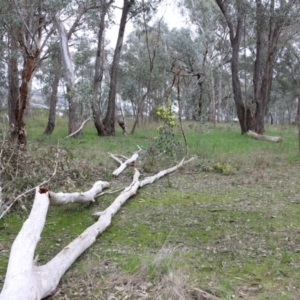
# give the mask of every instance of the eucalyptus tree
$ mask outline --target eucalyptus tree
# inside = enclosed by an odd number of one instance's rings
[[[43,68],[43,74],[37,77],[45,84],[44,91],[46,95],[50,95],[49,99],[49,110],[48,121],[44,133],[50,135],[53,131],[55,127],[56,111],[57,102],[58,98],[58,88],[61,77],[62,70],[61,63],[61,58],[60,51],[55,43],[53,48],[54,48],[51,52],[49,56],[47,67]]]
[[[143,0],[139,1],[129,0],[123,0],[123,4],[122,13],[120,20],[119,30],[116,44],[110,69],[110,79],[109,88],[108,103],[106,113],[103,119],[100,123],[98,134],[104,136],[111,135],[115,135],[115,127],[116,105],[117,81],[117,77],[120,59],[122,50],[125,31],[127,22],[132,18],[138,16],[141,12],[146,11],[150,14],[153,11],[155,11],[157,3],[161,0],[151,1],[147,1],[147,2]]]
[[[7,59],[9,52],[8,53],[7,40],[7,34],[3,27],[1,27],[0,30],[0,97],[2,100],[0,104],[0,109],[3,109],[7,107],[7,104],[5,100],[7,97],[8,86],[7,83]],[[0,8],[0,19],[2,13]]]
[[[117,82],[117,77],[118,69],[121,53],[125,31],[126,26],[130,12],[135,3],[135,0],[123,0],[123,4],[122,13],[120,21],[118,36],[114,53],[110,71],[110,84],[109,89],[108,104],[106,114],[104,118],[101,122],[100,130],[101,131],[97,133],[104,136],[111,135],[115,135],[115,122],[116,104]]]
[[[199,119],[201,114],[204,95],[208,99],[209,103],[208,114],[208,119],[215,124],[216,118],[220,123],[222,112],[222,104],[224,84],[225,83],[224,76],[227,72],[224,70],[229,54],[229,50],[227,38],[228,36],[228,30],[225,25],[221,20],[219,11],[212,1],[196,1],[186,0],[182,2],[192,25],[190,30],[194,38],[195,55],[194,60],[199,60],[198,67],[202,74],[201,78],[198,79],[199,91],[198,103],[196,103],[195,108],[194,119]]]
[[[131,103],[134,119],[134,123],[131,132],[133,134],[144,114],[149,114],[157,103],[156,95],[158,91],[163,92],[165,88],[168,64],[168,58],[164,48],[166,44],[163,36],[167,35],[168,29],[166,24],[161,19],[150,26],[144,11],[141,21],[136,22],[135,30],[128,36],[124,51],[120,65],[119,82],[119,92],[124,100]]]
[[[182,86],[181,91],[183,95],[189,95],[190,99],[192,99],[193,103],[186,103],[186,107],[182,107],[187,117],[188,106],[192,106],[192,110],[193,118],[197,120],[200,119],[203,109],[204,95],[207,94],[204,85],[205,78],[204,71],[204,66],[207,54],[202,47],[201,41],[198,37],[194,38],[192,30],[185,28],[180,28],[178,29],[174,28],[169,34],[167,39],[168,43],[168,48],[169,54],[172,60],[171,65],[172,65],[171,70],[175,74],[180,68],[180,76],[185,77],[182,81]]]
[[[31,1],[15,0],[13,1],[2,1],[2,8],[5,7],[9,13],[4,15],[2,20],[7,29],[10,48],[10,56],[8,68],[9,70],[9,93],[8,97],[9,105],[9,111],[11,130],[11,136],[17,148],[21,149],[25,147],[26,143],[26,138],[24,117],[24,113],[28,103],[29,95],[32,79],[40,61],[45,58],[45,48],[47,41],[54,31],[52,24],[52,17],[49,12],[51,7],[48,1]],[[18,56],[22,60],[21,81],[19,85],[19,65]]]
[[[94,69],[94,75],[92,88],[93,92],[92,108],[93,114],[94,124],[96,128],[98,135],[102,135],[105,130],[101,118],[103,111],[104,104],[103,101],[103,80],[105,69],[105,30],[107,27],[106,20],[112,7],[114,0],[100,0],[101,5],[99,10],[94,10],[90,12],[90,17],[87,23],[90,28],[95,31],[97,38],[97,45],[95,58]]]
[[[265,1],[258,0],[254,3],[246,0],[233,1],[215,0],[225,19],[228,27],[232,52],[231,67],[233,92],[242,134],[250,130],[260,133],[264,133],[264,119],[270,97],[273,77],[274,67],[280,48],[280,39],[285,30],[297,13],[299,6],[299,2],[294,0],[284,1],[277,1],[273,0]],[[253,19],[247,23],[247,29],[251,28],[255,38],[255,47],[253,67],[253,96],[249,104],[243,99],[240,80],[239,63],[242,34],[245,29],[245,15],[254,11]]]
[[[81,103],[76,86],[76,76],[72,60],[69,49],[69,41],[72,35],[79,25],[82,18],[86,12],[92,9],[97,9],[101,5],[96,2],[87,0],[77,1],[75,4],[71,3],[65,10],[61,10],[55,14],[54,21],[55,27],[57,31],[59,37],[60,53],[62,63],[64,67],[64,78],[67,84],[67,97],[69,104],[69,134],[72,134],[72,136],[79,136],[83,133],[79,130],[82,120]],[[65,26],[65,22],[61,19],[66,16],[75,18],[75,19],[67,33]]]
[[[281,102],[283,102],[282,99],[287,98],[285,102],[285,107],[284,111],[288,111],[289,119],[289,124],[295,120],[298,126],[299,132],[298,136],[299,144],[299,151],[300,149],[300,53],[299,49],[300,45],[300,39],[299,30],[291,32],[298,33],[294,36],[293,40],[289,40],[286,44],[284,49],[280,53],[280,54],[275,81],[277,85],[277,92],[281,94]]]

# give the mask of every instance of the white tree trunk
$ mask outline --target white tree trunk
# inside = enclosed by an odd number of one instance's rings
[[[54,22],[58,32],[60,44],[60,51],[64,68],[63,67],[64,73],[64,77],[67,83],[68,89],[69,114],[69,135],[75,136],[74,131],[78,135],[80,135],[82,131],[78,130],[81,124],[80,101],[76,91],[75,82],[75,74],[72,61],[69,50],[67,34],[63,22],[60,20],[59,15],[55,15]]]
[[[73,202],[81,202],[92,201],[101,192],[102,188],[108,187],[109,183],[99,181],[95,183],[91,190],[84,193],[71,193],[67,194],[50,192],[44,188],[37,188],[34,203],[30,214],[19,233],[12,246],[11,252],[3,289],[0,295],[0,300],[38,300],[50,295],[55,291],[60,280],[63,275],[79,256],[94,243],[98,235],[102,233],[111,223],[112,218],[124,203],[137,192],[138,188],[151,183],[165,175],[176,170],[184,164],[184,159],[179,164],[166,170],[162,171],[155,175],[139,181],[140,173],[136,170],[132,183],[124,190],[104,212],[95,213],[101,217],[94,224],[89,227],[78,237],[68,245],[61,250],[53,259],[43,266],[36,266],[34,259],[34,253],[45,223],[47,211],[50,204],[58,205]]]
[[[253,137],[255,139],[264,140],[272,142],[281,142],[283,141],[282,137],[274,136],[268,136],[257,134],[257,133],[252,131],[248,131],[247,134],[248,135],[251,137]]]

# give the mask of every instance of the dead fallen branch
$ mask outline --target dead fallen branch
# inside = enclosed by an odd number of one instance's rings
[[[90,118],[89,118],[87,119],[86,119],[76,131],[65,137],[65,139],[69,138],[75,135],[82,130],[88,121],[90,121]]]
[[[100,194],[104,188],[108,188],[110,184],[109,183],[109,182],[102,181],[98,181],[94,183],[93,187],[89,190],[85,192],[63,193],[56,193],[49,191],[50,205],[56,206],[60,205],[64,205],[70,203],[84,203],[95,202],[95,198],[100,195]]]
[[[269,136],[257,134],[257,133],[252,131],[248,131],[247,134],[249,136],[254,138],[255,139],[264,140],[272,142],[281,142],[283,141],[282,137],[274,136]]]
[[[33,256],[45,223],[48,208],[50,204],[58,205],[73,202],[81,202],[92,201],[97,194],[99,194],[101,187],[105,187],[108,183],[99,181],[95,183],[91,190],[85,193],[77,193],[67,194],[50,192],[44,188],[37,188],[33,205],[31,212],[28,218],[24,223],[12,246],[6,275],[3,289],[0,295],[0,300],[8,299],[13,300],[24,299],[22,300],[42,299],[54,293],[62,276],[80,255],[96,241],[97,236],[103,232],[111,224],[112,218],[129,198],[136,194],[138,188],[150,183],[176,170],[184,164],[184,159],[178,165],[163,171],[142,181],[139,181],[140,173],[136,169],[132,182],[114,201],[105,211],[97,214],[100,218],[67,246],[62,249],[53,259],[46,264],[41,266],[37,266]]]
[[[109,152],[110,157],[117,161],[120,165],[113,173],[113,175],[117,177],[119,174],[125,170],[127,166],[131,165],[138,159],[139,153],[141,150],[140,146],[139,148],[138,146],[139,150],[133,154],[130,158],[125,158],[126,160],[124,161],[122,160],[117,156],[110,153]],[[122,155],[121,157],[124,159],[124,158]]]

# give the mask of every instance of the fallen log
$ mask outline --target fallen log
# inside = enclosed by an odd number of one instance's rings
[[[44,265],[38,267],[34,258],[34,253],[42,232],[44,226],[49,205],[53,204],[58,205],[73,202],[81,202],[92,201],[95,196],[99,194],[101,187],[107,187],[108,182],[96,182],[90,191],[83,193],[72,193],[64,195],[61,193],[53,193],[44,188],[37,187],[34,201],[30,215],[23,225],[12,246],[7,271],[3,288],[0,296],[0,300],[32,300],[34,299],[39,300],[54,294],[61,278],[78,257],[95,242],[98,235],[105,231],[110,225],[113,217],[127,200],[134,195],[140,187],[151,183],[165,175],[173,172],[183,165],[191,160],[186,161],[182,160],[179,164],[166,170],[162,171],[155,175],[139,181],[140,174],[136,168],[132,182],[113,202],[104,212],[95,213],[99,219],[68,245],[61,250],[54,258]]]
[[[126,160],[124,161],[116,156],[110,153],[109,152],[110,157],[117,161],[120,165],[117,169],[113,171],[113,175],[117,177],[119,174],[125,170],[127,166],[131,165],[138,159],[139,153],[141,150],[140,146],[139,149],[139,150],[133,154],[130,158],[125,158],[122,156],[123,160],[124,159]]]
[[[269,136],[258,134],[257,133],[252,131],[248,131],[247,134],[247,135],[254,138],[255,139],[263,140],[273,142],[281,142],[283,141],[282,137],[276,136]]]
[[[95,198],[101,193],[104,188],[108,188],[110,184],[108,183],[110,182],[101,181],[97,181],[89,191],[83,192],[66,193],[60,192],[61,193],[56,193],[49,191],[49,195],[50,205],[56,206],[63,205],[70,203],[84,203],[95,202]]]

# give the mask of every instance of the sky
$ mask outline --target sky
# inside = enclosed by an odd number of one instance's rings
[[[177,0],[163,0],[159,7],[158,11],[154,19],[159,19],[162,17],[168,25],[170,29],[174,28],[178,28],[186,26],[186,22],[185,18],[181,15],[178,7],[177,6]],[[116,25],[109,29],[106,36],[110,40],[110,44],[114,49],[116,42],[119,28],[118,26],[121,15],[121,10],[115,13],[115,19]],[[125,36],[133,30],[132,24],[130,22],[126,25]],[[115,6],[122,7],[124,1],[120,0],[115,1]]]

